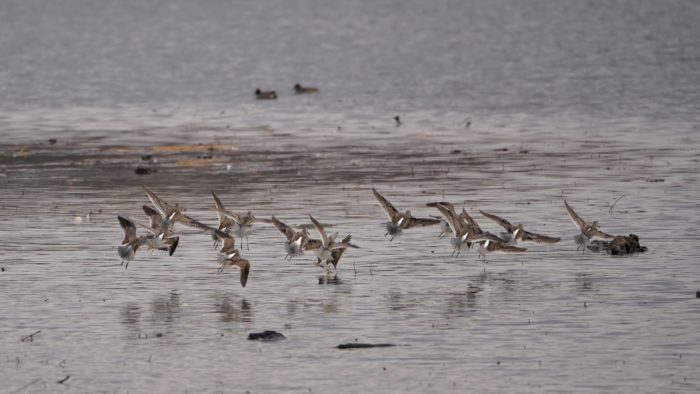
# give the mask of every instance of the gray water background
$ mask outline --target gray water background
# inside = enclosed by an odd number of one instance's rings
[[[699,232],[698,132],[700,53],[700,6],[697,2],[477,1],[183,2],[4,1],[0,3],[0,209],[0,331],[0,392],[248,392],[698,392],[700,365],[698,241]],[[259,224],[244,255],[253,265],[247,288],[240,288],[235,270],[216,276],[216,254],[207,235],[184,235],[175,256],[140,253],[127,271],[120,267],[116,247],[121,237],[116,214],[142,220],[143,184],[208,224],[216,222],[209,190],[216,190],[228,207],[301,225],[309,212],[362,247],[343,256],[336,279],[329,282],[310,256],[284,263],[281,236],[270,225]],[[498,230],[478,215],[477,208],[495,212],[536,231],[564,238],[557,246],[531,245],[524,255],[492,255],[483,264],[472,251],[453,260],[447,240],[437,240],[437,229],[414,229],[391,243],[383,237],[383,215],[370,193],[374,185],[398,207],[422,216],[435,213],[423,204],[444,198],[468,209],[486,229]],[[637,233],[650,252],[622,258],[576,253],[572,238],[576,231],[563,210],[563,195],[586,220],[599,220],[604,230],[616,234]],[[289,339],[272,344],[245,341],[249,331],[281,330]],[[392,342],[398,347],[349,352],[335,349],[336,344],[355,342]],[[219,143],[217,150],[163,151],[164,145]],[[281,99],[270,103],[252,100],[254,88],[277,89]],[[321,87],[318,96],[294,96],[290,87],[297,82]],[[138,165],[158,170],[143,177],[133,173]],[[19,339],[37,330],[43,330],[29,344]],[[399,113],[404,124],[396,128],[391,118]]]

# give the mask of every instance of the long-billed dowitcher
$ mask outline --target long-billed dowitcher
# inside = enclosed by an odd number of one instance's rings
[[[218,230],[230,235],[232,231],[237,224],[236,221],[227,216],[222,213],[225,209],[220,199],[212,189],[211,193],[214,199],[215,203],[215,207],[219,223],[218,226]],[[218,247],[221,238],[215,234],[212,234],[212,238],[214,242],[214,248]]]
[[[580,229],[580,233],[574,237],[574,239],[577,245],[577,251],[582,249],[583,253],[590,243],[591,238],[595,237],[602,238],[614,238],[614,236],[606,233],[599,230],[597,221],[593,221],[590,225],[578,215],[564,198],[564,203],[568,214],[575,225]]]
[[[122,259],[121,265],[128,269],[129,262],[135,259],[135,254],[139,247],[145,244],[145,236],[137,236],[135,223],[131,220],[118,215],[118,219],[123,232],[124,237],[122,241],[122,245],[118,246],[117,250],[118,254]]]
[[[163,226],[164,219],[158,211],[143,204],[142,208],[144,212],[149,218],[150,222],[149,227],[150,234],[145,237],[145,244],[150,248],[147,250],[151,251],[155,249],[160,250],[168,251],[170,256],[172,256],[178,246],[179,240],[179,236],[174,235],[171,230],[171,226]]]
[[[286,237],[285,248],[286,254],[285,258],[290,260],[294,257],[302,256],[305,250],[309,247],[310,242],[314,242],[317,240],[311,240],[305,227],[300,230],[297,230],[290,226],[282,222],[274,216],[272,216],[271,220],[272,224]],[[313,248],[318,250],[318,247]]]
[[[172,227],[174,223],[180,223],[186,226],[195,228],[210,234],[219,234],[222,238],[226,238],[226,234],[214,228],[204,224],[182,213],[182,208],[177,204],[174,206],[170,205],[145,186],[143,186],[144,191],[151,202],[158,212],[162,215],[163,219],[161,225],[164,231],[166,227],[168,231],[173,232],[175,231]]]
[[[452,255],[458,257],[464,247],[470,248],[472,243],[484,240],[503,241],[503,240],[489,233],[482,231],[476,222],[471,223],[465,220],[465,216],[472,220],[463,209],[463,214],[457,214],[454,207],[451,203],[444,202],[430,203],[427,206],[436,207],[448,223],[453,233],[453,237],[449,240],[453,249]]]
[[[330,269],[331,263],[335,269],[336,269],[343,252],[340,251],[350,247],[355,248],[360,248],[356,245],[350,243],[351,239],[350,235],[346,236],[341,242],[335,242],[334,239],[337,234],[333,234],[330,238],[326,233],[323,227],[313,216],[309,215],[310,219],[320,236],[321,240],[321,244],[316,251],[317,257],[317,265],[325,264],[326,272],[330,274]]]
[[[502,217],[479,210],[479,211],[483,216],[492,220],[505,229],[505,231],[500,234],[502,238],[508,241],[512,244],[517,244],[518,241],[541,243],[546,243],[550,244],[559,242],[561,238],[555,237],[551,237],[531,232],[524,230],[523,224],[514,225]]]
[[[490,252],[494,252],[515,253],[525,252],[527,249],[491,240],[492,239],[487,239],[479,244],[479,256],[484,258],[482,259],[486,262],[486,254]]]
[[[244,238],[246,242],[246,249],[249,250],[249,245],[248,236],[252,230],[253,224],[259,221],[262,222],[269,222],[269,220],[261,219],[257,219],[250,210],[245,214],[239,214],[226,210],[220,200],[212,190],[212,194],[214,195],[217,207],[216,210],[219,216],[220,226],[222,222],[222,216],[228,219],[234,223],[230,231],[233,234],[241,239],[241,249],[243,245]],[[227,227],[231,222],[225,221]]]
[[[413,227],[422,226],[435,225],[440,223],[440,219],[428,218],[417,218],[413,217],[410,210],[404,212],[400,212],[384,197],[374,188],[372,190],[374,196],[389,219],[390,221],[385,223],[386,227],[386,234],[391,236],[390,241],[391,241],[402,233],[402,231]]]
[[[227,267],[237,266],[240,270],[240,282],[243,287],[245,287],[247,282],[250,270],[250,265],[249,261],[241,257],[239,252],[235,247],[235,240],[231,237],[223,237],[223,244],[219,254],[217,260],[220,265],[220,267],[217,272],[220,273]]]

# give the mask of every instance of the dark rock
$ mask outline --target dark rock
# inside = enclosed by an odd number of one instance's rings
[[[154,169],[152,169],[147,167],[143,167],[139,166],[140,167],[135,168],[134,173],[138,175],[145,175],[150,174],[157,171]]]
[[[277,341],[287,339],[284,335],[278,332],[270,330],[267,330],[262,332],[256,333],[250,333],[247,339],[250,340],[256,340],[268,342],[269,341]]]
[[[348,343],[346,344],[341,344],[336,347],[339,349],[363,349],[367,348],[386,347],[391,347],[395,346],[394,344],[386,343],[373,344],[367,343]]]
[[[142,156],[141,155],[141,160],[145,161],[149,161],[154,157],[150,154],[147,154]]]
[[[48,143],[51,145],[53,145],[57,143],[57,139],[53,138],[52,138],[48,140]]]
[[[605,252],[612,255],[627,255],[637,253],[643,253],[647,251],[647,247],[639,245],[639,236],[630,233],[628,236],[617,236],[611,241],[599,241],[601,240],[592,241],[588,248],[591,252]]]

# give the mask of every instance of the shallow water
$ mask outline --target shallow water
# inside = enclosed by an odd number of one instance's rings
[[[469,389],[487,392],[518,391],[697,391],[699,302],[693,297],[699,286],[696,245],[698,234],[698,142],[692,136],[658,141],[642,125],[574,138],[555,138],[556,120],[540,120],[552,129],[529,129],[516,123],[499,128],[482,126],[442,128],[434,132],[404,127],[349,129],[368,136],[364,142],[333,131],[247,130],[230,137],[230,129],[213,127],[218,123],[194,118],[185,123],[212,130],[212,139],[222,142],[206,159],[200,148],[166,151],[147,129],[129,132],[146,136],[142,144],[120,145],[109,131],[100,139],[65,132],[65,141],[2,145],[2,274],[0,307],[3,311],[0,369],[6,389],[65,390],[55,382],[70,374],[67,384],[75,391],[338,391],[349,392],[386,391],[438,392]],[[309,212],[362,247],[345,253],[335,280],[327,281],[322,269],[312,266],[312,254],[285,263],[281,235],[270,225],[258,224],[244,253],[253,266],[247,288],[239,286],[237,270],[216,275],[216,254],[207,235],[184,235],[175,256],[139,253],[127,270],[120,267],[116,247],[122,236],[115,215],[127,215],[144,222],[140,207],[148,202],[139,185],[148,185],[168,201],[184,204],[190,215],[212,225],[216,221],[209,190],[216,190],[229,210],[253,210],[258,217],[276,216],[291,224],[306,223]],[[512,255],[491,254],[483,264],[473,251],[451,259],[448,239],[437,240],[437,228],[413,229],[391,243],[383,237],[383,214],[370,193],[374,185],[401,209],[410,209],[417,215],[437,214],[423,204],[444,198],[468,209],[486,229],[499,230],[476,212],[476,208],[492,211],[542,233],[564,237],[561,243],[552,246],[530,245],[527,253]],[[616,234],[637,233],[650,252],[621,258],[575,252],[575,228],[564,212],[562,193],[585,219],[599,220],[604,230]],[[247,332],[277,329],[289,338],[272,344],[246,341]],[[397,343],[393,348],[344,351],[334,346],[352,341]],[[171,125],[168,143],[188,143]],[[138,164],[158,171],[141,177],[132,172]],[[31,344],[19,339],[41,329]]]
[[[700,312],[697,240],[700,235],[698,104],[698,6],[693,2],[617,2],[604,8],[590,2],[439,2],[429,8],[419,2],[300,2],[297,8],[269,0],[246,6],[224,2],[123,2],[105,7],[75,0],[46,3],[33,1],[0,3],[0,230],[0,391],[155,392],[446,392],[697,392],[700,388]],[[312,264],[313,254],[285,263],[282,236],[270,225],[258,224],[243,255],[253,264],[247,288],[240,287],[236,270],[219,275],[210,236],[187,232],[174,255],[139,253],[126,271],[115,252],[122,235],[116,217],[122,214],[143,222],[144,184],[168,201],[185,206],[189,215],[212,225],[216,219],[209,190],[216,190],[227,208],[300,225],[311,214],[361,247],[347,251],[331,279]],[[384,236],[384,215],[371,194],[375,186],[396,206],[420,216],[438,214],[424,204],[445,199],[468,209],[486,230],[499,231],[477,209],[499,214],[536,232],[563,237],[556,245],[530,245],[523,255],[490,254],[485,264],[471,251],[452,259],[448,239],[437,239],[438,228],[411,229],[391,243]],[[638,235],[649,253],[618,258],[574,251],[576,229],[564,212],[563,195],[586,220],[598,220],[604,232]],[[320,85],[319,95],[296,97],[278,87],[300,82]],[[272,329],[289,338],[272,344],[246,341],[248,333]],[[389,349],[338,350],[336,345],[353,341],[397,344]],[[281,90],[278,102],[255,102],[250,92],[257,86]],[[395,128],[392,117],[399,113],[404,125]],[[156,171],[136,176],[137,166]],[[31,343],[20,340],[41,329]]]

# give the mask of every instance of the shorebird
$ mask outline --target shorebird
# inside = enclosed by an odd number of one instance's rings
[[[448,235],[451,231],[451,228],[449,224],[446,220],[441,220],[439,224],[440,231],[441,231],[439,235],[438,236],[439,239],[443,238]]]
[[[429,203],[427,206],[436,207],[447,221],[454,236],[449,240],[453,249],[452,255],[458,257],[464,247],[470,248],[473,242],[488,240],[501,242],[503,240],[489,233],[482,231],[475,222],[472,224],[465,220],[465,216],[470,218],[463,209],[463,214],[457,214],[452,204],[445,202],[440,202],[436,203]]]
[[[197,228],[198,229],[211,234],[218,234],[220,237],[225,238],[226,234],[214,228],[204,224],[182,213],[182,208],[177,204],[173,206],[164,201],[149,189],[147,187],[143,186],[145,193],[155,208],[163,218],[161,222],[161,229],[165,232],[174,232],[173,227],[174,223],[180,223],[189,227]]]
[[[582,250],[585,254],[585,250],[590,243],[591,238],[595,237],[602,238],[615,238],[614,236],[603,232],[598,229],[598,222],[594,221],[590,224],[583,220],[569,205],[564,198],[564,203],[568,214],[576,226],[580,229],[580,233],[574,237],[574,239],[577,245],[577,251]]]
[[[496,252],[515,253],[524,252],[528,249],[502,243],[488,239],[480,243],[479,248],[479,256],[484,258],[482,259],[486,262],[486,254],[489,252]]]
[[[479,210],[480,213],[487,218],[491,219],[506,230],[506,232],[501,232],[501,237],[509,241],[508,244],[517,244],[518,241],[526,241],[538,243],[546,243],[550,244],[559,242],[561,238],[555,237],[551,237],[527,231],[524,229],[522,224],[514,225],[502,217]]]
[[[309,250],[310,247],[317,250],[320,245],[320,241],[310,239],[309,235],[305,227],[300,230],[296,230],[277,219],[276,217],[272,216],[271,221],[274,226],[284,235],[287,240],[285,244],[285,248],[286,254],[285,259],[291,260],[294,257],[302,256],[305,250]]]
[[[231,237],[223,237],[223,245],[218,256],[217,260],[220,266],[217,273],[221,274],[226,267],[237,266],[240,270],[240,280],[242,287],[245,287],[246,285],[250,270],[250,265],[249,261],[241,257],[239,252],[235,247],[235,240]]]
[[[261,91],[260,89],[256,89],[255,92],[256,99],[268,100],[277,99],[277,95],[275,91]]]
[[[249,250],[248,235],[251,233],[253,224],[259,221],[264,222],[270,222],[267,220],[262,219],[258,220],[249,209],[246,214],[235,213],[225,210],[222,205],[219,209],[220,201],[218,201],[216,211],[220,216],[224,216],[235,223],[230,232],[241,239],[241,249],[243,246],[243,241],[245,238],[246,244],[246,249]]]
[[[310,218],[314,226],[321,238],[321,244],[316,250],[317,258],[316,265],[325,264],[326,271],[329,275],[331,263],[335,269],[337,269],[337,265],[345,249],[349,247],[356,248],[360,247],[350,243],[351,239],[351,235],[346,236],[341,242],[335,242],[334,239],[337,233],[329,237],[326,233],[323,227],[313,216],[309,215]]]
[[[225,210],[225,209],[221,201],[212,189],[211,193],[214,199],[215,203],[215,208],[217,213],[219,224],[217,229],[227,234],[231,235],[231,231],[237,225],[236,221],[225,215],[220,212]],[[214,242],[214,248],[218,247],[221,238],[215,234],[212,234],[212,238]]]
[[[294,90],[296,94],[306,94],[315,93],[319,92],[319,89],[315,87],[305,87],[297,83],[297,84],[294,85]]]
[[[136,224],[131,220],[118,215],[119,222],[124,233],[124,237],[121,244],[117,249],[118,254],[122,259],[121,266],[122,264],[127,269],[130,261],[134,260],[137,249],[145,243],[145,236],[136,236]]]
[[[152,233],[145,237],[145,244],[149,247],[148,251],[151,251],[155,249],[159,250],[168,251],[170,256],[172,256],[178,246],[179,240],[179,236],[174,235],[171,230],[171,226],[165,227],[163,225],[164,219],[157,210],[156,210],[143,204],[142,208],[145,214],[149,217],[150,222],[148,230]]]
[[[416,218],[411,215],[411,211],[400,212],[384,197],[374,188],[372,189],[374,196],[389,219],[390,221],[385,223],[386,227],[386,232],[385,236],[389,235],[391,236],[390,241],[401,234],[403,230],[419,226],[425,226],[439,224],[441,220],[432,218]]]

